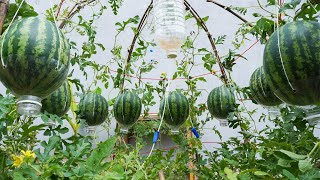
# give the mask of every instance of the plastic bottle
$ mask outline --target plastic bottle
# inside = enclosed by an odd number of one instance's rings
[[[185,8],[183,0],[155,0],[154,10],[155,22],[155,31],[156,41],[158,46],[166,51],[168,58],[176,58],[178,49],[180,48],[183,43],[185,39],[186,34],[185,27]]]

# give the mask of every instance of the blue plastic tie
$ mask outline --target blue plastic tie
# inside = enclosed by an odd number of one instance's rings
[[[157,130],[154,134],[153,139],[153,143],[156,143],[158,139],[160,132],[158,131]]]
[[[150,52],[153,52],[152,48],[151,50],[150,48]]]
[[[191,130],[196,137],[197,138],[199,138],[200,137],[196,129],[193,127]]]

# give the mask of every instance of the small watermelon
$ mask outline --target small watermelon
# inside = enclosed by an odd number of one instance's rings
[[[265,47],[263,61],[263,66],[267,82],[271,89],[279,99],[289,104],[302,106],[320,103],[320,69],[319,71],[320,63],[320,23],[312,21],[295,21],[286,24],[281,27],[271,35]]]
[[[33,96],[44,98],[52,93],[56,90],[63,84],[67,77],[70,64],[70,47],[68,41],[64,36],[62,32],[57,28],[55,24],[43,18],[35,17],[28,17],[16,21],[3,33],[0,45],[0,51],[3,59],[0,60],[0,79],[5,86],[14,94],[20,96],[24,95]]]
[[[207,102],[208,109],[212,116],[213,116],[220,119],[226,119],[231,111],[232,113],[235,107],[235,98],[233,93],[229,88],[224,85],[213,89],[210,93],[208,97]]]
[[[126,126],[130,126],[134,124],[138,119],[139,118],[141,113],[142,105],[141,101],[138,95],[134,94],[134,93],[129,91],[125,91],[124,93],[119,96],[118,97],[115,102],[113,108],[115,118],[119,124]]]
[[[67,80],[65,83],[57,90],[49,96],[46,98],[42,100],[42,109],[43,113],[45,111],[49,113],[59,115],[57,116],[62,116],[66,114],[70,108],[71,102],[71,96],[70,86]]]
[[[189,116],[189,104],[188,100],[184,95],[179,92],[175,91],[174,91],[169,93],[169,94],[166,98],[161,101],[160,106],[160,115],[161,117],[164,113],[163,120],[169,125],[175,127],[177,127],[181,125],[186,121]],[[164,106],[166,106],[165,111],[163,114]]]
[[[267,106],[276,106],[281,104],[283,102],[278,98],[276,97],[268,85],[266,81],[264,72],[262,67],[259,67],[259,68],[255,70],[251,76],[250,81],[250,89],[253,99],[259,104]]]
[[[89,126],[94,126],[102,124],[107,118],[108,116],[108,103],[106,99],[102,96],[99,94],[95,94],[97,93],[90,92],[83,96],[80,101],[79,106],[78,112],[78,116],[80,119],[84,119]]]

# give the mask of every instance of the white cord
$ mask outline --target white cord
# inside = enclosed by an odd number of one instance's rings
[[[8,30],[4,33],[2,40],[1,47],[1,53],[0,51],[1,57],[1,62],[4,69],[6,66],[4,62],[3,53],[3,45],[5,37],[8,31]],[[7,29],[8,29],[10,28],[19,11],[22,6],[22,4],[23,4],[25,0],[22,0],[22,1],[19,6],[12,19]]]
[[[261,69],[260,67],[260,76],[259,75],[260,78],[259,79],[260,85],[262,89],[264,96],[267,97],[267,95],[264,89],[262,82],[262,78],[261,77],[262,77],[262,73],[265,73],[261,71],[263,71],[262,67]]]
[[[168,85],[165,90],[164,99],[163,111],[162,114],[161,119],[157,132],[160,132],[161,127],[164,119],[164,115],[166,110],[167,97],[168,93],[167,94],[168,90],[169,92],[170,86],[173,80],[169,80],[168,83]],[[155,147],[155,144],[157,143],[153,143],[152,147],[147,157],[147,159],[150,157]]]
[[[280,37],[279,22],[279,17],[280,9],[279,7],[278,9],[276,5],[277,11],[276,13],[277,15],[277,42],[279,53],[282,66],[283,70],[289,85],[294,92],[295,90],[290,81],[288,76],[284,65],[282,56],[281,52],[280,41]]]
[[[56,27],[59,38],[59,42],[58,57],[58,61],[57,66],[56,68],[58,69],[60,64],[61,58],[62,43],[64,43],[64,41],[61,37],[60,31],[58,26],[57,23],[54,11],[54,9],[53,5],[52,0],[49,1],[51,8],[52,15],[53,17],[54,23]]]
[[[317,12],[318,12],[314,5],[308,0],[307,0],[308,2],[317,14]]]

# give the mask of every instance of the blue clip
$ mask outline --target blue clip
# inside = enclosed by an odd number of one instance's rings
[[[196,129],[193,127],[191,130],[196,137],[197,138],[199,138],[200,137]]]
[[[150,52],[153,52],[152,48],[151,50],[150,48]]]
[[[154,134],[153,139],[153,143],[156,143],[158,139],[160,132],[158,131],[157,130]]]

